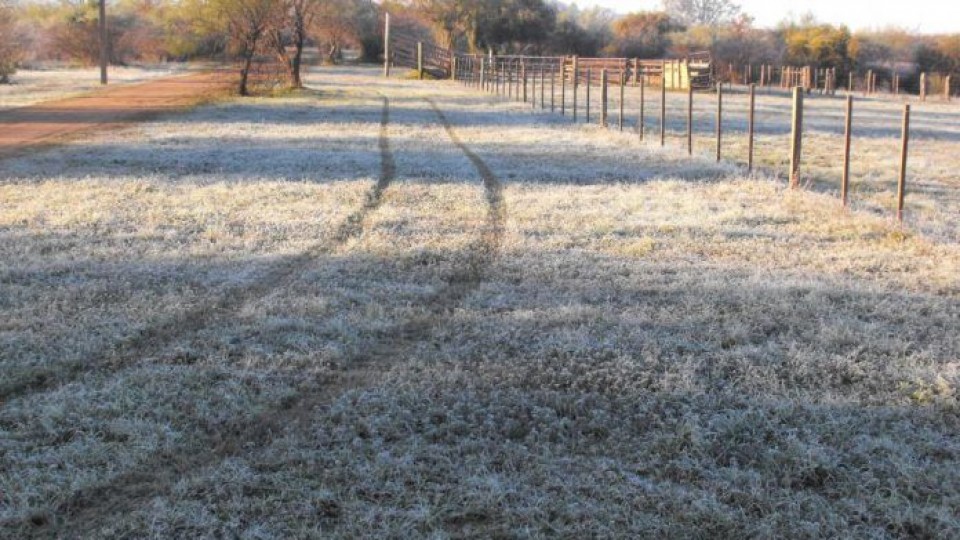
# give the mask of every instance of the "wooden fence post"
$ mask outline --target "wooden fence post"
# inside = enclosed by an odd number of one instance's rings
[[[417,65],[418,79],[423,80],[424,71],[423,60],[423,46],[422,42],[417,42],[417,52],[416,50],[417,58]]]
[[[603,127],[608,127],[608,75],[606,69],[601,69],[601,77],[600,81],[601,89],[601,103],[600,126]]]
[[[526,101],[526,76],[525,61],[521,60],[518,60],[517,67],[517,77],[516,100],[525,103]]]
[[[488,91],[490,87],[491,77],[491,69],[492,61],[487,57],[483,55],[484,60],[485,70],[485,76],[483,80],[483,83],[480,88],[484,91]]]
[[[665,146],[666,111],[666,63],[665,60],[662,64],[661,88],[660,127],[660,143],[661,147]]]
[[[556,73],[556,69],[555,65],[551,65],[550,71],[551,75],[550,80],[550,86],[551,92],[550,107],[551,113],[555,112],[555,91]]]
[[[495,92],[498,96],[502,96],[503,92],[503,61],[495,58],[494,60],[496,68],[495,78],[494,85]]]
[[[901,159],[898,185],[897,204],[897,219],[902,225],[906,183],[909,137],[910,111],[910,105],[906,104],[904,107],[902,131],[902,138]]]
[[[521,72],[522,86],[522,102],[527,104],[528,98],[528,81],[526,69],[526,62],[521,60],[520,68]]]
[[[531,69],[531,73],[530,77],[531,81],[531,101],[530,99],[531,108],[536,109],[537,104],[538,100],[537,97],[537,82],[538,78],[536,70]]]
[[[540,108],[545,110],[545,90],[546,86],[545,71],[542,63],[539,70],[540,72],[540,84],[541,88],[540,103]]]
[[[687,145],[688,155],[693,156],[693,111],[694,93],[693,86],[691,83],[688,88],[687,118]]]
[[[487,63],[488,65],[488,78],[487,89],[488,93],[494,93],[494,87],[496,80],[496,61],[491,55],[488,59]]]
[[[921,73],[920,78],[920,90],[919,88],[920,96],[920,101],[926,101],[927,87],[927,80],[926,73]]]
[[[946,75],[944,82],[944,97],[947,102],[951,101],[951,75]]]
[[[716,126],[716,160],[719,164],[722,156],[721,152],[722,146],[722,108],[723,98],[722,85],[717,85],[717,103]]]
[[[592,80],[592,72],[591,68],[587,68],[587,80],[585,102],[585,119],[586,123],[590,123],[590,96],[590,92]]]
[[[560,108],[561,116],[565,116],[566,108],[566,88],[565,65],[565,61],[562,61],[559,74],[561,86],[560,101]]]
[[[639,83],[640,93],[640,101],[638,121],[638,126],[639,138],[642,142],[644,140],[645,122],[645,77],[641,75]]]
[[[573,98],[573,112],[572,116],[575,123],[577,121],[578,107],[578,103],[579,69],[579,60],[578,56],[573,56],[573,78],[572,82]]]
[[[798,188],[800,184],[800,165],[802,152],[803,90],[801,87],[794,87],[793,98],[791,139],[790,170],[789,175],[791,188]]]
[[[625,71],[622,71],[620,75],[619,96],[619,104],[618,127],[619,131],[623,132],[624,120],[624,101],[625,95],[626,73]]]
[[[523,60],[518,60],[516,66],[516,78],[515,101],[525,101],[525,94],[523,91],[525,87],[525,66]]]
[[[521,101],[523,94],[522,90],[523,88],[523,65],[521,60],[517,60],[514,67],[514,86],[515,84],[514,93],[514,101]]]
[[[852,139],[852,123],[853,105],[854,99],[852,95],[848,95],[846,103],[844,157],[841,190],[842,207],[847,207],[848,202],[850,167],[851,141]]]
[[[391,53],[390,34],[390,13],[385,13],[384,40],[384,77],[390,77],[390,57]]]
[[[756,86],[755,84],[751,84],[749,88],[749,101],[748,124],[748,172],[753,172],[754,150],[755,120],[755,108]]]

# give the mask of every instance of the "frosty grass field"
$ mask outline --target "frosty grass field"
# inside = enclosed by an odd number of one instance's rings
[[[304,94],[225,101],[0,163],[0,537],[564,537],[955,537],[960,535],[960,261],[957,165],[960,105],[918,106],[907,223],[901,230],[891,218],[900,106],[886,102],[865,103],[856,153],[854,209],[843,213],[835,200],[842,104],[821,99],[808,105],[811,189],[793,192],[774,176],[786,154],[786,98],[763,97],[759,154],[767,172],[751,179],[731,163],[715,165],[710,157],[711,98],[699,98],[698,158],[623,134],[580,125],[447,82],[384,80],[374,68],[311,71]],[[742,160],[743,138],[731,132],[727,154]],[[675,95],[673,129],[681,129],[683,96]],[[731,116],[744,98],[730,96]]]

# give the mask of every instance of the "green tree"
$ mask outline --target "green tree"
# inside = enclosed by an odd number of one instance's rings
[[[532,46],[542,50],[556,24],[556,11],[541,0],[499,0],[489,2],[474,2],[475,5],[483,5],[485,10],[474,13],[477,31],[470,37],[470,48],[476,51],[488,48],[525,50]]]
[[[794,21],[782,23],[778,29],[785,47],[784,62],[793,65],[816,65],[822,67],[835,67],[843,71],[850,69],[852,64],[849,48],[851,41],[851,34],[847,26],[837,26],[819,23],[810,16],[806,16],[798,22]]]

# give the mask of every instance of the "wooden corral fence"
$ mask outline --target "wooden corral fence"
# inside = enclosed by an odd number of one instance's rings
[[[730,85],[745,85],[754,84],[764,90],[777,89],[788,91],[799,86],[809,93],[836,95],[840,92],[868,97],[916,97],[923,101],[930,99],[950,101],[960,95],[956,77],[947,73],[929,73],[895,67],[841,72],[835,67],[799,66],[780,66],[769,64],[750,64],[739,66],[729,64],[714,67],[715,80]]]
[[[449,50],[428,42],[419,41],[414,38],[401,33],[397,33],[389,38],[390,40],[384,51],[388,51],[387,70],[391,66],[407,67],[416,70],[421,80],[427,75],[437,79],[447,78],[451,72],[454,55]]]
[[[486,72],[503,71],[511,81],[519,77],[521,73],[538,73],[541,68],[549,73],[558,72],[571,83],[575,78],[578,84],[598,84],[602,71],[614,80],[622,78],[634,86],[645,80],[648,85],[663,86],[671,90],[682,90],[692,86],[700,89],[711,88],[713,84],[713,70],[709,53],[697,53],[683,59],[644,60],[637,58],[583,58],[575,56],[535,56],[466,54],[451,51],[401,32],[392,32],[388,26],[385,30],[385,74],[394,66],[415,70],[421,79],[428,74],[435,79],[457,78],[459,73],[470,73],[482,69]]]

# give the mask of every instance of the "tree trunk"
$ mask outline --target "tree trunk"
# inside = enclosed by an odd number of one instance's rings
[[[341,48],[339,43],[332,43],[330,47],[327,57],[328,61],[331,65],[336,65],[340,63]]]
[[[291,64],[291,87],[297,89],[303,88],[303,85],[301,76],[302,54],[303,53],[304,41],[301,37],[295,44],[296,49]]]
[[[293,70],[292,61],[286,49],[281,33],[278,31],[274,31],[271,36],[278,60],[284,67],[287,73],[291,86],[295,88],[294,83],[295,78],[296,78]]]
[[[470,27],[468,34],[469,43],[468,45],[470,52],[476,54],[479,50],[479,27],[478,23],[474,22]]]
[[[244,96],[249,95],[248,90],[248,78],[250,69],[252,65],[253,55],[252,53],[246,53],[244,59],[244,64],[240,72],[239,95]]]
[[[297,89],[303,88],[301,73],[302,61],[302,57],[306,35],[306,25],[302,13],[298,13],[296,17],[294,37],[293,39],[295,48],[295,52],[290,64],[291,76],[291,87]]]

